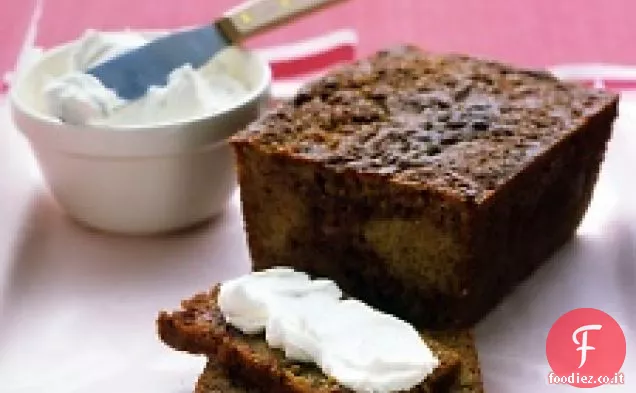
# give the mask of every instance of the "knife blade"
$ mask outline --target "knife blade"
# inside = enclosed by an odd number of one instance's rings
[[[166,85],[169,74],[175,69],[189,63],[194,68],[201,67],[220,51],[228,46],[238,44],[245,39],[309,13],[344,0],[250,0],[229,11],[221,18],[209,25],[180,30],[158,38],[136,49],[124,53],[91,68],[85,72],[99,79],[103,85],[115,91],[119,97],[130,100],[142,97],[150,86],[162,86]]]

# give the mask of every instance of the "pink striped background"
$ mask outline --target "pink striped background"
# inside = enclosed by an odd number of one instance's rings
[[[411,42],[435,50],[468,52],[531,66],[541,66],[571,62],[595,62],[600,61],[625,64],[636,64],[636,52],[633,48],[636,37],[636,29],[633,19],[636,9],[636,2],[629,0],[579,0],[575,1],[553,0],[349,0],[336,8],[253,40],[252,45],[270,45],[314,36],[326,31],[347,27],[355,28],[360,36],[359,54],[364,55],[380,47],[397,42]],[[43,0],[43,11],[37,42],[46,47],[74,38],[87,27],[115,29],[127,27],[171,27],[205,23],[238,1],[231,0]],[[0,0],[3,4],[0,16],[0,73],[12,67],[36,0]]]

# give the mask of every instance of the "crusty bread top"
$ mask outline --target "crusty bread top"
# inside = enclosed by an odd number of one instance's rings
[[[203,354],[215,358],[226,370],[234,370],[239,378],[248,386],[257,386],[261,391],[287,393],[345,393],[351,391],[325,375],[314,365],[300,363],[288,360],[281,351],[271,348],[267,345],[263,335],[246,335],[226,324],[217,304],[218,286],[206,293],[202,293],[182,302],[182,309],[170,313],[164,312],[160,313],[157,324],[160,338],[167,344],[175,349],[197,354]],[[421,336],[440,360],[440,366],[422,383],[409,391],[414,392],[446,393],[457,380],[460,364],[459,355],[426,332]]]
[[[498,63],[457,55],[440,55],[425,53],[408,46],[378,53],[369,59],[339,68],[301,91],[294,100],[283,104],[230,140],[237,145],[247,143],[265,152],[316,162],[335,169],[384,176],[398,183],[440,191],[475,201],[482,200],[536,157],[572,132],[577,130],[594,115],[609,107],[616,107],[617,95],[558,80],[546,72],[522,70]]]

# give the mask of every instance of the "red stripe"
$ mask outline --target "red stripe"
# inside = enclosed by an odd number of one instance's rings
[[[349,44],[345,44],[325,51],[310,55],[288,60],[276,60],[271,62],[272,74],[274,79],[281,79],[292,78],[318,72],[336,64],[355,59],[355,46]]]
[[[636,90],[636,80],[604,80],[603,82],[606,89],[614,91]]]

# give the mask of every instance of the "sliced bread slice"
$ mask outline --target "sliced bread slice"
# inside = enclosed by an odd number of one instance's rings
[[[170,313],[161,311],[157,320],[159,336],[166,344],[175,349],[195,354],[202,354],[214,359],[231,377],[241,381],[247,386],[257,388],[259,392],[277,393],[347,393],[351,391],[323,373],[314,365],[287,360],[282,351],[268,347],[263,334],[253,335],[246,335],[226,323],[217,304],[219,286],[206,293],[202,293],[182,302],[182,309]],[[409,392],[438,393],[448,393],[450,388],[457,382],[460,366],[460,355],[432,337],[430,333],[423,333],[422,338],[440,360],[440,365],[420,384],[413,388]]]
[[[194,393],[262,393],[259,389],[252,387],[247,387],[238,380],[228,375],[226,371],[218,362],[215,358],[209,358],[204,370],[200,376],[195,386]],[[449,390],[449,393],[482,393],[484,392],[477,363],[473,345],[466,342],[469,345],[460,344],[459,348],[462,355],[462,363],[460,376]],[[458,337],[460,343],[471,339],[472,334],[468,331],[454,333],[453,336]],[[451,340],[453,345],[459,344],[457,341]]]

